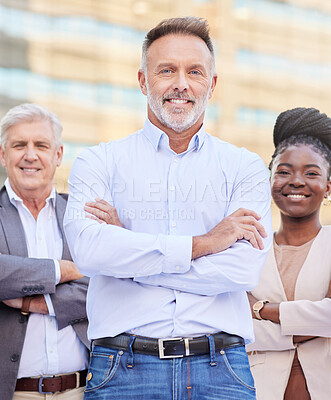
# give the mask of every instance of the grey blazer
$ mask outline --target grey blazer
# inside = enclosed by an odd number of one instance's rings
[[[43,259],[29,258],[26,244],[24,230],[17,209],[11,204],[4,186],[0,192],[0,335],[0,400],[11,400],[15,389],[20,359],[27,327],[28,317],[21,314],[19,310],[7,306],[1,301],[35,294],[50,294],[58,323],[58,330],[71,325],[82,342],[89,348],[87,336],[86,296],[88,283],[88,277],[55,286],[55,279],[54,262],[50,259]],[[56,214],[63,238],[63,250],[62,259],[71,260],[67,242],[63,230],[63,218],[66,206],[66,195],[56,195]]]

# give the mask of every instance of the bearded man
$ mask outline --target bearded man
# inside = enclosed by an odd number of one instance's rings
[[[147,96],[147,119],[143,129],[124,139],[101,144],[82,153],[74,163],[70,176],[70,194],[65,220],[65,229],[73,259],[82,273],[91,277],[87,303],[89,326],[88,334],[93,346],[85,399],[240,399],[255,399],[255,391],[244,345],[253,340],[253,327],[246,292],[256,286],[271,240],[270,200],[268,176],[262,159],[244,149],[239,149],[206,133],[203,123],[206,106],[214,91],[217,80],[213,48],[206,21],[192,17],[165,19],[147,34],[143,45],[142,62],[138,75],[141,92]]]

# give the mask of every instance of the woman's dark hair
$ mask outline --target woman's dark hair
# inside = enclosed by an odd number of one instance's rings
[[[327,117],[327,115],[314,108],[294,108],[281,113],[277,118],[274,128],[273,137],[275,148],[269,167],[270,170],[277,155],[282,154],[289,146],[307,145],[313,147],[325,160],[328,166],[328,178],[331,174],[331,118]]]

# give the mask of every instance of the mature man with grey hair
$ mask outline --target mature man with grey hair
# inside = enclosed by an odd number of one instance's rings
[[[92,353],[84,399],[136,399],[210,399],[254,399],[255,391],[244,345],[254,339],[251,315],[246,293],[256,285],[272,238],[268,174],[262,160],[256,155],[206,134],[203,123],[206,105],[214,91],[217,80],[213,48],[206,21],[193,17],[166,19],[147,34],[143,47],[142,67],[138,74],[141,91],[147,98],[147,119],[143,129],[124,139],[97,146],[82,153],[74,163],[70,176],[70,193],[65,220],[67,239],[75,261],[81,272],[91,277],[87,304],[89,321],[89,338],[93,340]]]
[[[54,398],[75,400],[82,399],[86,378],[86,370],[88,363],[87,321],[85,307],[88,278],[82,276],[72,261],[63,231],[63,217],[66,205],[66,197],[56,193],[53,182],[56,169],[61,163],[63,152],[61,140],[62,125],[57,116],[41,106],[33,104],[22,104],[8,111],[1,121],[1,141],[0,156],[2,165],[6,168],[8,178],[0,192],[0,381],[0,400],[20,400],[46,398],[41,394],[54,393]]]

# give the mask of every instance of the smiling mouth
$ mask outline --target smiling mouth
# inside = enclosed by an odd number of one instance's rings
[[[168,102],[170,103],[179,105],[191,103],[191,100],[187,99],[180,99],[176,98],[172,98],[170,99],[165,99],[164,102]]]
[[[24,172],[37,172],[41,169],[35,168],[26,168],[20,167],[20,169]]]
[[[304,199],[310,197],[310,195],[298,194],[283,194],[283,196],[284,196],[291,199]]]

